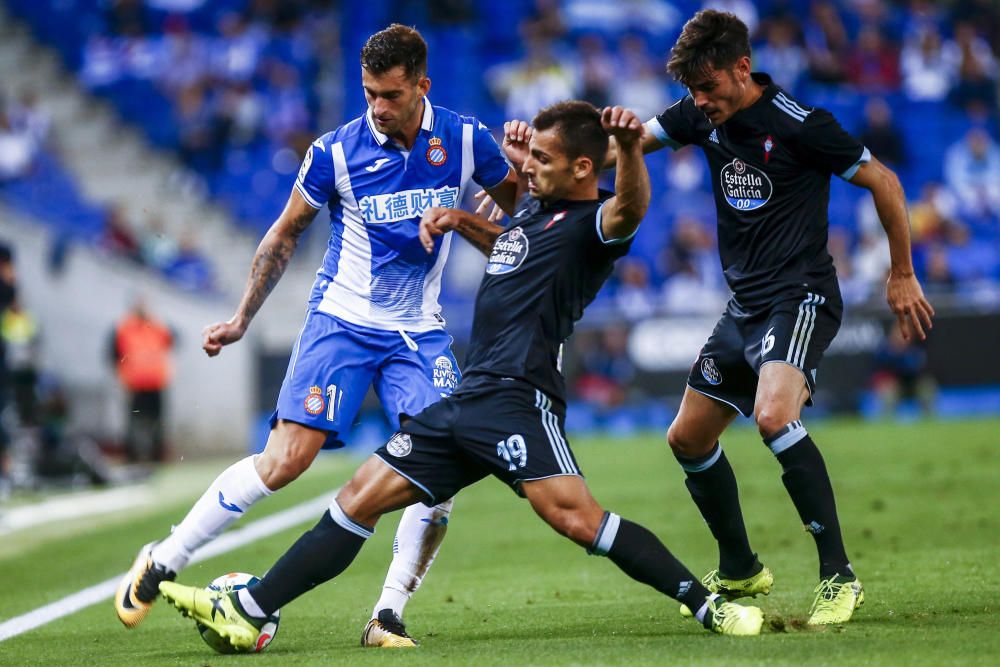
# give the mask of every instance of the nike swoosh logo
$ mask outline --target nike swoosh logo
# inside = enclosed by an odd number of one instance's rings
[[[226,502],[223,493],[220,491],[218,495],[218,499],[219,503],[222,508],[233,512],[242,513],[243,511],[238,505],[229,503]]]
[[[372,165],[365,167],[366,171],[370,172],[374,172],[378,170],[381,166],[389,161],[389,158],[378,158]]]

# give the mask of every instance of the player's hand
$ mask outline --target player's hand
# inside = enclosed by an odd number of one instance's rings
[[[503,219],[505,213],[501,207],[493,200],[485,189],[473,195],[475,199],[479,201],[479,203],[473,214],[481,217],[485,217],[491,222],[496,223]],[[489,214],[485,213],[489,210]]]
[[[231,320],[210,325],[203,329],[203,343],[202,348],[210,358],[216,356],[221,352],[222,347],[238,341],[243,337],[246,331],[246,326],[237,323],[235,315]]]
[[[423,213],[419,226],[418,236],[422,245],[428,254],[433,253],[435,246],[435,237],[440,236],[452,230],[457,226],[458,220],[452,209],[444,207],[433,207],[428,209]]]
[[[618,106],[604,108],[601,117],[602,126],[608,134],[614,137],[620,146],[630,146],[641,140],[643,133],[643,124],[631,110]]]
[[[514,167],[515,171],[519,174],[523,165],[529,154],[529,143],[533,133],[533,127],[525,121],[515,119],[504,123],[504,137],[501,145],[507,157]]]
[[[897,317],[904,341],[912,341],[915,334],[920,340],[926,340],[926,331],[932,328],[932,318],[935,313],[933,308],[926,299],[918,281],[912,273],[907,275],[895,275],[890,273],[887,283],[887,301],[892,311]]]

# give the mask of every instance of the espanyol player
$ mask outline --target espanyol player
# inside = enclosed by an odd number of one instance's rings
[[[472,180],[484,187],[507,212],[513,213],[518,180],[487,128],[476,120],[429,104],[426,43],[416,29],[394,24],[370,37],[361,51],[362,81],[368,106],[366,114],[317,139],[308,150],[287,204],[258,247],[245,293],[233,318],[205,328],[203,348],[210,357],[242,338],[255,314],[283,273],[301,235],[324,205],[329,205],[331,230],[328,248],[311,293],[306,320],[295,344],[271,423],[271,432],[262,454],[245,458],[222,472],[168,537],[144,546],[118,589],[114,604],[120,620],[129,628],[140,624],[155,599],[160,581],[173,580],[199,547],[216,537],[258,501],[298,478],[324,446],[341,446],[369,387],[373,386],[394,429],[458,386],[460,377],[437,301],[442,270],[449,251],[450,235],[443,236],[428,254],[417,235],[421,214],[433,207],[457,207]],[[396,534],[396,549],[382,592],[361,640],[364,646],[415,647],[401,620],[404,606],[430,567],[446,529],[453,499],[447,498],[432,506],[414,504],[405,511]],[[487,254],[500,228],[483,219],[465,215],[457,231]]]

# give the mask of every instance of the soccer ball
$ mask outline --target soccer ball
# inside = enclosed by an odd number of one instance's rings
[[[270,644],[278,630],[280,610],[273,613],[261,629],[258,639],[254,648],[248,651],[240,651],[232,646],[228,640],[222,637],[212,629],[200,623],[196,624],[199,634],[206,643],[218,653],[227,654],[242,652],[261,652]],[[233,572],[217,577],[205,588],[210,591],[228,593],[239,590],[259,581],[258,577],[250,574],[239,572]]]

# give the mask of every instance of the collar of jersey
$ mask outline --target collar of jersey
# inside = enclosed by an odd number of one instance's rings
[[[390,137],[378,131],[374,123],[373,114],[371,107],[369,107],[366,113],[366,122],[372,134],[376,141],[380,146],[384,146],[390,139]],[[421,123],[421,130],[432,131],[434,120],[434,113],[430,100],[425,96],[423,100],[424,105],[422,122]]]

